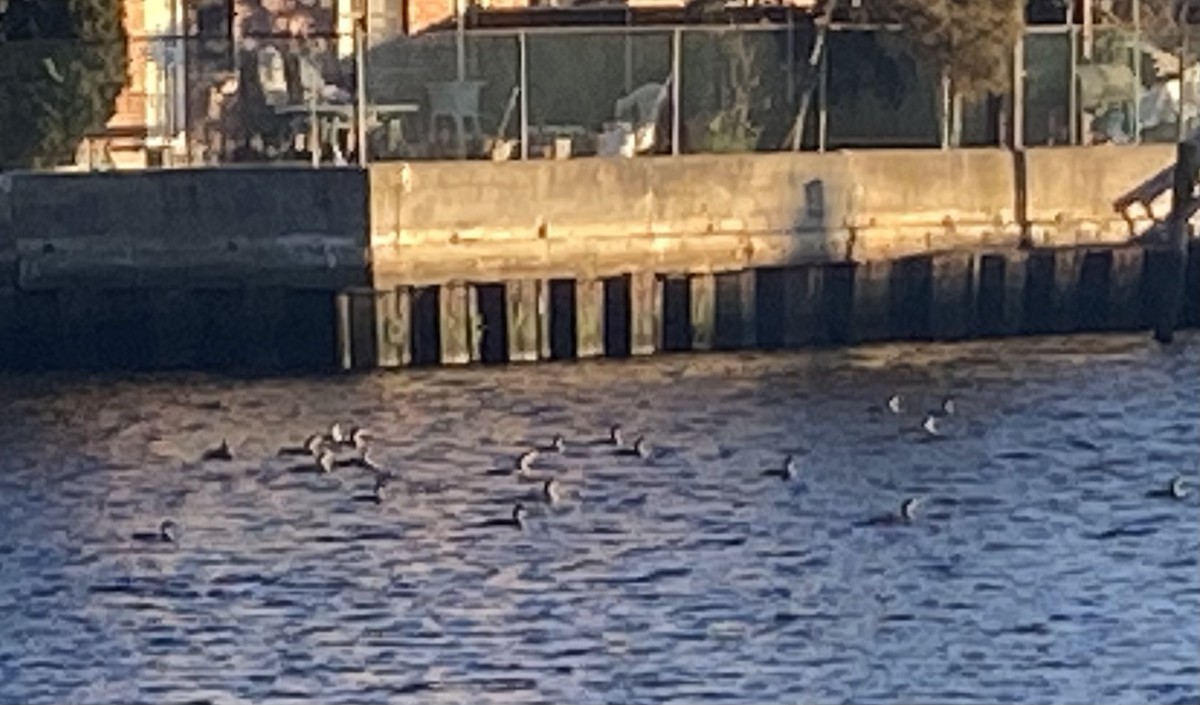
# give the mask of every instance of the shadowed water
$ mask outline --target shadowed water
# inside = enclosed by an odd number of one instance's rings
[[[1164,350],[1144,336],[1051,338],[943,346],[905,345],[786,355],[704,355],[612,362],[419,371],[349,377],[248,380],[185,375],[120,377],[0,376],[0,701],[25,702],[497,702],[1200,702],[1200,337],[1192,333]],[[374,430],[373,457],[397,475],[385,504],[371,503],[372,474],[349,466],[324,476],[276,452],[339,420]],[[560,478],[565,498],[553,507],[538,502],[539,484],[493,473],[559,431],[568,438],[566,454],[542,453],[532,474]],[[614,421],[655,447],[651,461],[616,455],[601,442]],[[957,397],[957,411],[932,439],[919,426],[946,392]],[[176,544],[133,541],[166,517],[180,524]],[[926,499],[913,523],[879,523],[913,495]],[[1194,487],[1186,500],[1148,495],[1181,473]],[[486,523],[507,517],[516,500],[530,506],[525,532]],[[789,452],[801,458],[794,482],[762,475]],[[238,456],[230,463],[197,461],[225,436]],[[892,391],[905,394],[906,414],[892,415],[883,406]]]

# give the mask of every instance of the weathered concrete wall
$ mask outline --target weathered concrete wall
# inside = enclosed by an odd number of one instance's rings
[[[365,282],[366,182],[362,171],[261,168],[235,168],[76,174],[0,174],[0,232],[16,254],[16,285],[26,290],[89,286],[117,287],[276,286],[334,289]]]
[[[376,284],[432,283],[457,278],[482,280],[516,276],[604,276],[650,269],[659,272],[723,271],[814,262],[883,259],[940,249],[1016,244],[1021,230],[1015,223],[1015,179],[1012,154],[1001,150],[900,150],[818,154],[701,155],[676,158],[470,163],[381,164],[371,167],[371,240]]]
[[[870,262],[948,251],[1010,250],[1021,244],[1050,247],[1127,243],[1166,217],[1173,147],[1148,145],[1133,147],[1041,148],[1019,154],[1003,150],[878,150],[807,154],[699,155],[679,158],[457,163],[380,164],[371,168],[371,241],[377,287],[453,279],[494,280],[511,277],[596,277],[651,270],[661,273],[707,272],[837,261]]]
[[[847,152],[850,188],[849,224],[854,235],[850,258],[856,261],[884,260],[937,251],[1015,246],[1021,237],[1016,215],[1017,191],[1014,154],[1005,150],[911,150],[877,151]]]
[[[1175,146],[1163,145],[1076,147],[1057,147],[1029,150],[1025,157],[1027,220],[1033,245],[1082,245],[1098,243],[1120,244],[1143,233],[1156,222],[1166,218],[1170,209],[1170,172],[1175,156]]]
[[[592,277],[637,271],[675,272],[735,269],[781,262],[822,261],[844,258],[847,240],[844,225],[849,190],[843,182],[846,158],[838,155],[732,155],[629,160],[595,159],[565,161],[382,164],[371,167],[371,244],[376,284],[433,283],[452,278]]]

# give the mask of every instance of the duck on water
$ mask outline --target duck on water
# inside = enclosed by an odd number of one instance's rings
[[[226,439],[222,439],[220,445],[215,448],[210,449],[204,452],[202,456],[202,460],[207,461],[229,461],[233,459],[233,455],[230,447]]]
[[[146,542],[169,543],[175,543],[177,539],[177,534],[178,526],[173,520],[167,519],[161,522],[157,532],[134,532],[132,539],[139,541]]]
[[[1185,480],[1182,476],[1176,476],[1170,480],[1166,487],[1162,489],[1152,490],[1146,493],[1146,497],[1161,498],[1167,498],[1177,500],[1181,500],[1187,498],[1190,493]]]
[[[778,477],[785,481],[793,479],[797,473],[797,465],[794,455],[787,455],[783,464],[780,468],[769,469],[763,472],[764,476]]]
[[[858,523],[857,526],[886,526],[915,523],[917,516],[917,509],[925,501],[920,497],[908,497],[902,501],[896,513],[882,515]]]
[[[502,527],[514,529],[519,531],[524,530],[525,526],[524,518],[526,513],[526,509],[522,503],[517,503],[513,508],[509,518],[501,519],[492,519],[481,524],[479,528],[497,528]]]

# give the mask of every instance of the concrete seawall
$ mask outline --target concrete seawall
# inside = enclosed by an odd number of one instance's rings
[[[933,339],[1146,327],[1155,305],[1162,266],[1156,236],[1169,207],[1170,146],[1029,150],[911,150],[564,161],[383,163],[368,170],[242,169],[87,175],[9,175],[0,184],[0,364],[62,366],[339,365],[346,368],[648,354],[654,351],[792,347],[889,339]],[[1187,322],[1194,324],[1200,289],[1200,258],[1192,247]]]
[[[335,292],[369,283],[365,239],[367,205],[364,174],[352,170],[267,169],[262,168],[90,174],[13,174],[0,176],[0,367],[232,367],[248,364],[275,366],[324,366],[335,358]]]

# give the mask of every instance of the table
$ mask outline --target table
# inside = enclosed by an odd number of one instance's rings
[[[294,119],[309,119],[307,130],[311,144],[322,143],[331,144],[336,155],[340,155],[339,136],[342,130],[352,132],[357,107],[351,104],[311,103],[279,106],[275,108],[275,114]],[[387,130],[387,149],[394,150],[404,143],[402,119],[404,115],[419,113],[420,105],[414,102],[376,104],[367,106],[367,129],[383,125]],[[312,149],[315,163],[319,158],[320,150]]]

